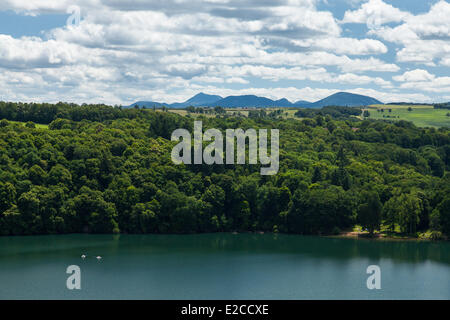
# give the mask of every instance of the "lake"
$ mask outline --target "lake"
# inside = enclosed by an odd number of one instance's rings
[[[450,242],[388,241],[379,241],[265,234],[205,234],[201,235],[71,235],[12,237],[0,237],[0,299],[232,299],[450,299]],[[66,267],[77,264],[81,270],[81,290],[67,290],[66,285]],[[366,283],[369,276],[366,272],[369,265],[378,265],[381,269],[381,290],[368,290]],[[99,262],[95,256],[103,257]],[[86,260],[80,257],[86,253]]]

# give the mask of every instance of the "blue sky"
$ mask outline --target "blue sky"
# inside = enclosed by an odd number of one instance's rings
[[[183,101],[199,92],[222,95],[255,94],[275,99],[286,98],[292,101],[305,100],[314,101],[339,91],[345,91],[368,95],[385,102],[401,101],[430,102],[450,101],[450,2],[442,0],[171,0],[166,1],[122,0],[38,0],[3,0],[0,14],[0,100],[55,102],[59,101],[128,104],[140,100],[171,102]]]

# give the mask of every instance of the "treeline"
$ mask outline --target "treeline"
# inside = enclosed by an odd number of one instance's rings
[[[113,120],[123,118],[133,119],[139,117],[142,111],[134,109],[122,109],[119,107],[115,107],[104,105],[98,105],[86,104],[80,105],[69,103],[59,103],[55,104],[41,103],[22,103],[6,102],[0,101],[0,119],[5,119],[13,121],[27,122],[30,121],[41,124],[50,124],[53,120],[60,119],[67,119],[75,121],[87,120],[100,122],[109,120]]]
[[[190,113],[201,114],[224,114],[226,113],[226,109],[222,107],[218,106],[214,107],[199,107],[189,106],[185,108],[186,111]]]
[[[420,103],[404,102],[391,102],[384,105],[388,106],[393,105],[406,106],[410,105],[415,106],[432,106],[432,104],[424,103]]]
[[[123,110],[102,106],[62,106],[56,119],[50,122],[48,130],[0,120],[0,234],[7,235],[92,232],[97,233],[187,233],[231,231],[267,231],[307,234],[333,234],[360,224],[372,233],[383,226],[409,235],[431,230],[436,238],[450,233],[450,129],[418,128],[408,122],[400,121],[393,124],[373,121],[345,120],[339,121],[320,115],[304,120],[280,120],[265,118],[229,117],[203,118],[204,129],[251,128],[280,129],[280,172],[275,176],[260,176],[258,166],[250,165],[221,166],[195,165],[174,165],[169,157],[174,143],[169,140],[173,130],[180,128],[192,130],[193,118],[151,110]],[[32,105],[6,104],[10,115],[24,115],[55,114],[50,106],[39,108]],[[82,121],[74,121],[72,110],[82,110],[86,112]]]
[[[302,118],[313,118],[317,116],[330,116],[335,119],[339,119],[348,118],[352,116],[360,116],[362,112],[360,108],[352,107],[329,106],[319,109],[313,109],[311,108],[301,109],[295,113],[295,116]]]
[[[450,109],[450,102],[448,103],[435,104],[434,107],[436,109]]]

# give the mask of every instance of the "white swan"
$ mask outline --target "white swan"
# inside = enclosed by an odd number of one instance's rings
[[[83,254],[82,256],[81,254],[81,258],[84,260],[86,257],[87,256]]]
[[[99,262],[102,258],[101,256],[97,256],[96,258]]]

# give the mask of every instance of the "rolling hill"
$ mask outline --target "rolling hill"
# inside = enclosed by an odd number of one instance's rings
[[[222,98],[221,96],[215,95],[210,95],[202,93],[200,93],[182,103],[175,103],[171,105],[170,106],[174,108],[182,108],[190,106],[195,106],[193,107],[201,106],[205,106],[216,103],[216,102],[221,100]]]
[[[157,107],[166,106],[170,108],[184,108],[190,106],[198,107],[202,106],[207,107],[212,107],[219,106],[227,108],[244,107],[256,107],[260,108],[269,107],[290,107],[313,108],[320,108],[326,106],[366,106],[376,104],[384,104],[378,100],[368,96],[344,92],[340,92],[313,103],[303,100],[292,103],[288,100],[284,98],[279,100],[273,100],[268,98],[252,95],[230,96],[223,98],[219,96],[200,93],[184,102],[170,104],[148,101],[139,101],[127,107],[130,108],[136,106],[149,108],[155,106]]]
[[[214,103],[215,106],[228,107],[226,108],[241,107],[289,107],[293,105],[286,99],[282,99],[275,101],[268,98],[255,96],[256,95],[244,95],[242,96],[230,96],[218,101]]]
[[[350,107],[357,106],[365,106],[377,104],[384,104],[378,100],[371,97],[355,94],[343,92],[339,92],[328,97],[311,104],[307,107],[314,108],[321,108],[327,106],[346,106]]]

